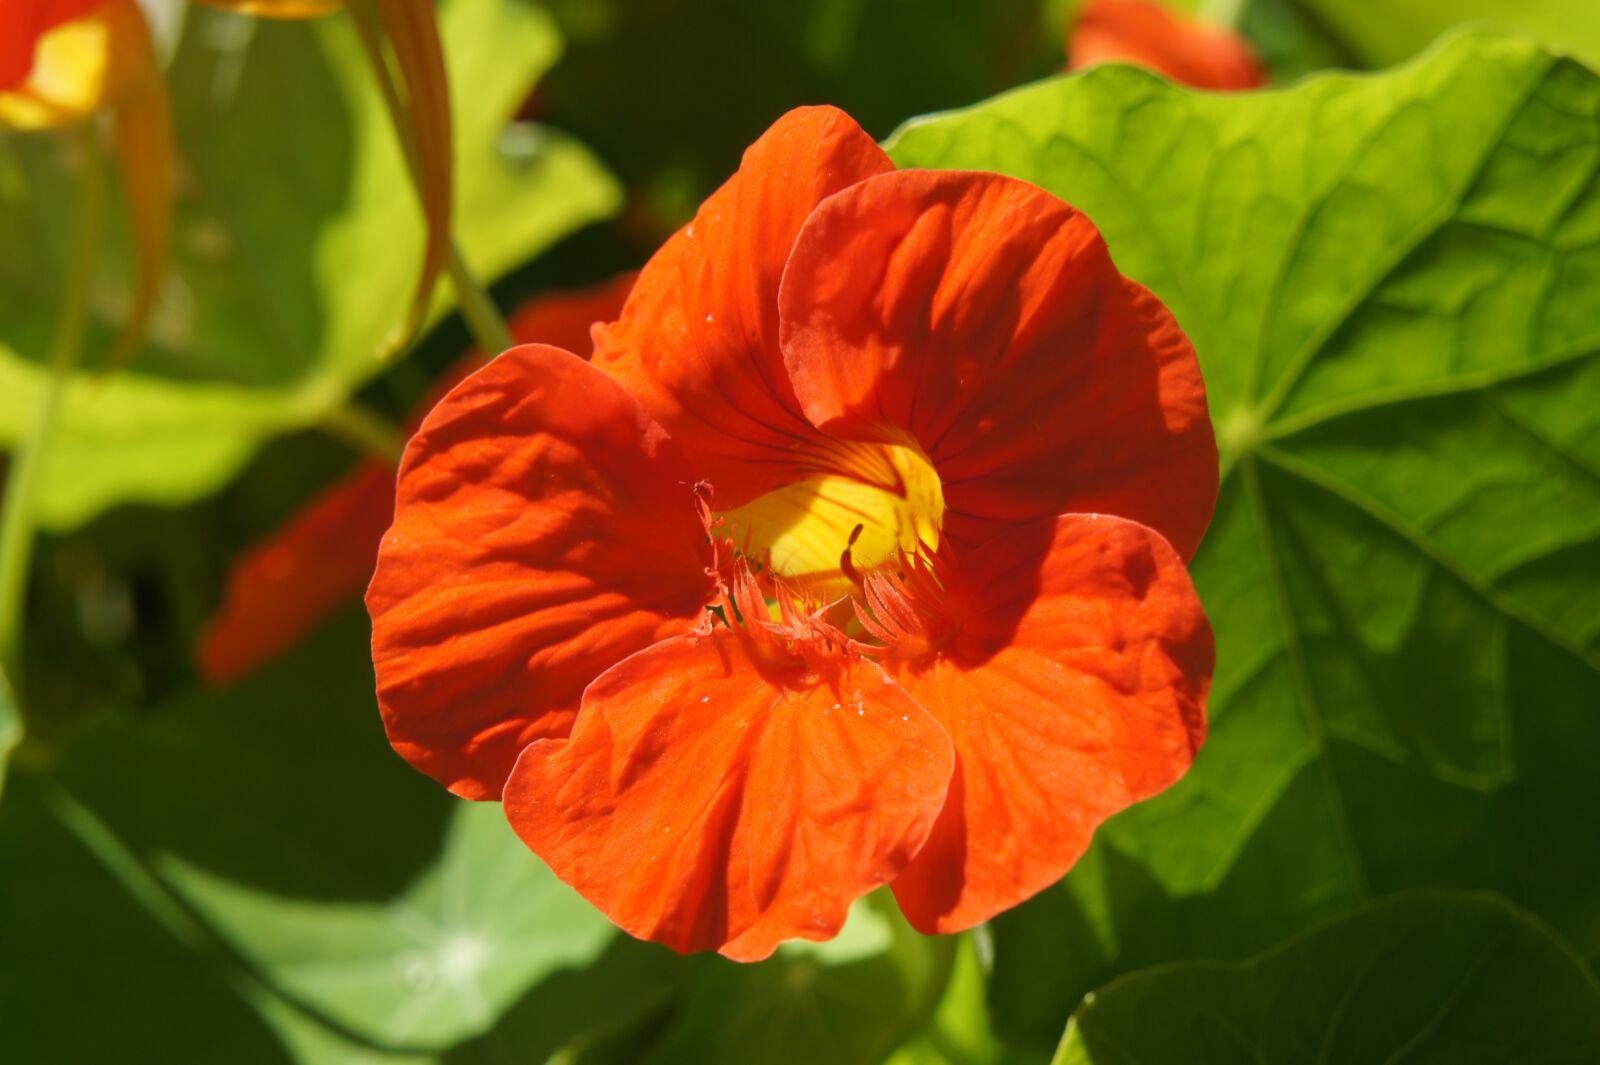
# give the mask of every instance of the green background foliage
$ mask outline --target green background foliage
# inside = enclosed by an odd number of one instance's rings
[[[123,499],[178,503],[216,490],[269,437],[332,418],[351,390],[383,369],[378,355],[420,267],[424,231],[397,143],[349,19],[270,23],[196,8],[170,73],[183,166],[167,296],[145,346],[127,370],[104,376],[85,371],[73,383],[38,505],[41,520],[54,527],[76,525]],[[505,124],[560,48],[549,19],[534,8],[488,0],[452,0],[440,15],[456,82],[472,89],[455,95],[458,201],[455,232],[469,261],[492,276],[526,260],[569,232],[616,211],[619,193],[593,155],[559,130],[530,126],[506,132]],[[74,218],[77,161],[58,139],[7,138],[0,150],[0,441],[14,441],[25,431],[42,379]],[[131,255],[123,240],[102,247],[104,289],[91,294],[99,351],[117,328]]]
[[[1037,183],[1090,215],[1119,266],[1165,300],[1198,347],[1223,455],[1223,487],[1213,527],[1191,569],[1219,640],[1209,743],[1178,787],[1112,820],[1066,880],[965,938],[920,938],[882,894],[863,901],[836,942],[792,945],[753,967],[673,953],[623,937],[521,847],[494,806],[459,803],[392,755],[373,705],[366,618],[354,604],[260,673],[221,690],[197,682],[191,648],[232,560],[357,460],[338,428],[355,415],[402,424],[467,341],[441,290],[432,333],[392,366],[374,356],[408,297],[423,240],[417,207],[348,17],[279,25],[194,9],[170,71],[183,153],[175,270],[147,346],[127,368],[74,380],[47,478],[22,669],[0,688],[0,770],[24,709],[28,725],[0,797],[0,1058],[22,1062],[207,1061],[377,1065],[751,1061],[904,1065],[1318,1060],[1600,1059],[1600,474],[1600,77],[1600,11],[1574,0],[1516,4],[1251,0],[1238,13],[1281,84],[1259,94],[1198,94],[1124,66],[1055,78],[1075,3],[649,0],[640,4],[448,0],[441,9],[457,123],[458,237],[503,304],[632,268],[737,164],[739,151],[788,106],[833,101],[882,136],[910,116],[987,101],[908,122],[885,142],[899,165],[995,170]],[[0,136],[0,444],[23,432],[40,387],[81,163],[54,138]],[[117,212],[92,297],[94,350],[104,350],[124,305],[129,255]],[[1429,42],[1467,18],[1533,36],[1472,33]],[[1374,75],[1307,72],[1409,61]]]

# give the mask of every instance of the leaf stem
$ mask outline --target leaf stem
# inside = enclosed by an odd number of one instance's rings
[[[352,401],[327,412],[320,423],[323,429],[364,453],[396,465],[404,451],[405,439],[401,431],[387,419],[368,407]]]
[[[490,358],[509,350],[515,344],[506,321],[488,293],[466,262],[459,245],[452,236],[447,271],[457,292],[460,312],[479,348]]]
[[[83,165],[80,186],[80,212],[56,333],[47,363],[48,375],[28,429],[15,450],[0,503],[0,662],[14,682],[18,683],[22,614],[36,531],[35,506],[40,481],[68,382],[81,358],[87,321],[87,307],[104,198],[105,174],[94,127],[86,124],[76,132]]]
[[[408,108],[387,60],[380,21],[367,0],[349,4],[363,46],[403,151],[412,180],[420,186],[421,163]],[[459,310],[476,344],[489,356],[497,355],[514,345],[505,320],[486,288],[471,269],[452,232],[447,270],[457,294]]]

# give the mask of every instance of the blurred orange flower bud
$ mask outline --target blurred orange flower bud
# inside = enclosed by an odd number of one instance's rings
[[[1153,0],[1089,0],[1070,31],[1068,43],[1069,69],[1076,70],[1106,62],[1124,62],[1145,67],[1181,84],[1209,90],[1246,90],[1266,84],[1266,73],[1252,46],[1243,37],[1229,29],[1182,16]]]

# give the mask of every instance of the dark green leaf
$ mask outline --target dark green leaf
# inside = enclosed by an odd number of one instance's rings
[[[4,795],[7,767],[12,753],[23,738],[23,720],[4,670],[0,667],[0,796]]]
[[[1056,1058],[1058,1065],[1251,1065],[1262,1062],[1540,1063],[1577,1065],[1600,1059],[1600,986],[1578,958],[1536,920],[1490,895],[1425,892],[1379,903],[1327,924],[1305,937],[1242,963],[1181,963],[1133,974],[1096,993],[1075,1015]]]
[[[291,1058],[212,959],[181,943],[104,865],[105,840],[96,837],[95,821],[50,788],[18,773],[0,809],[0,917],[4,930],[0,954],[0,1024],[6,1061],[63,1065],[102,1065],[107,1061],[135,1060],[185,1065],[217,1060],[216,1051],[225,1047],[229,1065],[289,1065]]]
[[[1065,884],[997,922],[992,1000],[1002,1027],[1031,1046],[1043,1046],[1081,995],[1121,971],[1179,956],[1241,956],[1382,893],[1425,885],[1492,886],[1551,920],[1590,958],[1600,949],[1600,631],[1600,189],[1600,78],[1527,42],[1479,35],[1457,38],[1411,66],[1380,77],[1318,77],[1286,92],[1227,96],[1188,93],[1125,67],[1023,89],[970,110],[912,123],[891,142],[900,165],[1000,170],[1037,183],[1083,209],[1102,227],[1117,263],[1163,297],[1196,342],[1206,374],[1225,470],[1216,518],[1192,569],[1219,639],[1209,741],[1189,776],[1169,793],[1112,821]]]

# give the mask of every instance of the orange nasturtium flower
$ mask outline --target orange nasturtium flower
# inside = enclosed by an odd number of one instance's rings
[[[152,309],[166,265],[170,241],[173,153],[170,105],[146,21],[135,0],[0,0],[0,129],[49,130],[83,124],[102,112],[111,115],[114,148],[127,194],[137,261],[137,283],[112,360],[121,359],[136,342]]]
[[[1257,53],[1246,39],[1226,27],[1213,26],[1182,15],[1153,0],[1089,0],[1068,35],[1069,69],[1079,69],[1105,62],[1125,62],[1149,68],[1181,84],[1209,90],[1247,90],[1265,85],[1266,75]]]
[[[374,459],[365,461],[306,504],[279,529],[243,555],[228,573],[223,603],[203,628],[197,647],[200,672],[213,684],[231,683],[277,657],[365,588],[373,569],[380,542],[392,519],[396,476],[392,463]],[[524,305],[507,323],[516,341],[547,343],[588,354],[590,326],[618,315],[635,279],[631,272],[588,289],[536,297]],[[420,413],[425,413],[442,394],[484,364],[483,356],[474,350],[447,369]]]
[[[629,933],[674,947],[760,960],[786,938],[825,939],[839,930],[853,899],[888,882],[912,925],[930,934],[965,929],[1051,885],[1079,858],[1102,819],[1178,780],[1203,740],[1213,638],[1184,566],[1208,525],[1219,477],[1201,373],[1189,341],[1157,298],[1116,271],[1093,224],[1038,187],[990,173],[901,171],[846,114],[826,107],[787,114],[746,153],[741,168],[645,266],[617,322],[596,329],[592,363],[550,346],[518,346],[462,382],[425,419],[402,459],[395,514],[367,594],[380,708],[395,750],[461,796],[502,800],[513,828],[550,867]]]

